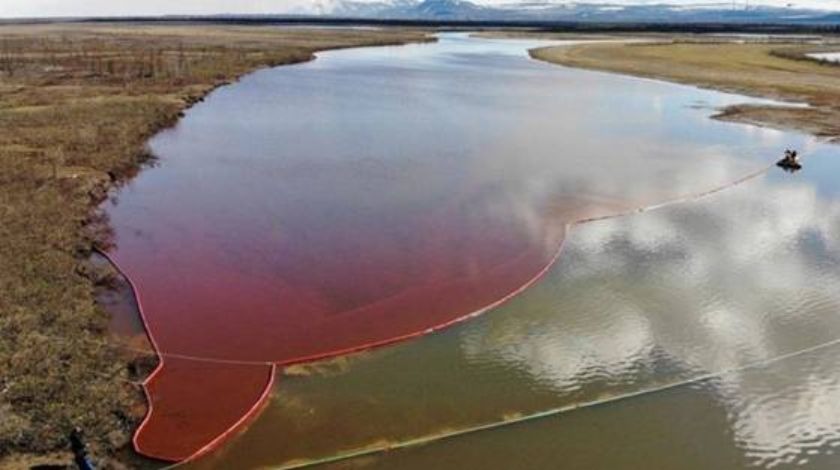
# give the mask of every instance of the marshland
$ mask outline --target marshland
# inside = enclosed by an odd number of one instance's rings
[[[311,60],[315,51],[331,48],[378,45],[427,40],[421,31],[342,31],[295,29],[134,25],[9,25],[0,26],[0,166],[0,197],[3,223],[0,229],[0,312],[0,391],[0,452],[5,457],[31,453],[44,456],[44,461],[67,461],[67,436],[74,427],[84,428],[97,455],[107,456],[126,445],[145,411],[144,397],[132,383],[125,355],[103,343],[108,334],[109,314],[95,304],[97,289],[107,288],[113,273],[89,263],[92,250],[107,248],[111,242],[106,215],[96,209],[111,190],[154,162],[146,147],[147,140],[158,131],[176,123],[182,112],[214,89],[258,68]]]
[[[806,465],[832,469],[840,427],[830,404],[836,388],[837,284],[837,153],[840,68],[808,56],[838,50],[836,38],[729,37],[677,34],[516,34],[517,39],[401,28],[362,29],[188,24],[59,23],[0,26],[0,386],[0,466],[70,463],[66,436],[79,426],[97,463],[114,468],[164,465],[135,453],[177,461],[213,441],[214,450],[191,463],[198,468],[259,468],[371,451],[348,464],[376,468],[479,468],[549,468],[559,460],[578,468],[721,468]],[[145,353],[123,347],[113,328],[115,315],[141,315],[136,309],[115,312],[101,301],[126,279],[94,254],[108,254],[134,283],[144,309],[146,331],[156,345]],[[793,176],[767,170],[788,146],[805,153],[805,170]],[[554,417],[480,434],[469,429],[536,415],[561,409]],[[347,356],[359,344],[379,344],[411,335],[413,340]],[[378,452],[417,438],[431,444],[388,453]],[[236,421],[259,400],[260,405],[243,426]],[[331,361],[298,364],[302,358],[334,356]],[[160,360],[171,368],[148,380]],[[130,442],[145,420],[147,435]],[[215,441],[227,427],[237,432]],[[434,436],[460,435],[440,443]],[[148,400],[160,403],[155,417]]]

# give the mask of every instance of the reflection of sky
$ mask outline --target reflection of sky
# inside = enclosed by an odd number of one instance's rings
[[[295,218],[331,229],[336,214],[365,209],[380,234],[452,200],[463,201],[469,216],[484,216],[553,250],[565,222],[582,217],[617,212],[717,187],[773,162],[784,147],[827,152],[813,139],[799,135],[707,119],[713,108],[743,102],[746,98],[657,82],[575,70],[525,60],[522,46],[447,36],[440,44],[324,53],[321,60],[301,66],[260,72],[222,90],[193,110],[178,128],[154,140],[167,171],[147,172],[133,184],[162,212],[170,211],[172,197],[154,185],[172,187],[165,175],[177,175],[189,190],[179,201],[199,195],[200,210],[213,200],[206,218],[235,220],[234,249],[250,236],[254,238],[238,256],[268,259],[277,251],[273,241],[265,243],[265,223],[253,214],[274,213],[279,235]],[[825,195],[830,182],[814,186],[809,172],[829,159],[823,156],[797,175],[774,175],[701,202],[577,227],[552,276],[505,307],[462,327],[460,345],[440,352],[433,341],[446,334],[412,344],[421,350],[465,355],[445,364],[468,365],[472,378],[484,374],[471,366],[495,362],[529,375],[562,401],[568,391],[586,399],[593,381],[635,389],[687,375],[720,370],[805,347],[840,334],[833,310],[840,302],[831,291],[837,282],[835,228],[839,208]],[[365,384],[365,398],[389,388],[378,381],[423,380],[401,363]],[[326,407],[359,399],[350,392],[338,390]],[[381,408],[401,404],[407,393],[397,387],[397,397],[384,396]],[[401,264],[419,252],[412,241],[400,253]],[[746,389],[725,396],[737,414],[736,401],[748,396]],[[766,439],[738,424],[743,441]],[[499,369],[489,365],[485,384],[494,382]],[[511,402],[534,402],[527,389]],[[128,211],[123,216],[134,223],[145,215]],[[443,366],[423,362],[430,376]],[[517,374],[516,388],[533,385]],[[492,413],[499,403],[486,397]],[[279,393],[288,393],[289,384],[282,382]],[[215,235],[225,241],[227,229]],[[479,395],[489,387],[475,386]]]
[[[463,334],[466,353],[478,358],[490,354],[530,371],[540,382],[552,382],[560,391],[574,391],[590,381],[613,377],[617,380],[639,381],[637,389],[662,379],[640,377],[639,370],[657,354],[666,356],[681,368],[698,374],[732,369],[744,364],[781,355],[840,337],[840,200],[821,196],[825,180],[815,185],[806,174],[792,175],[773,174],[704,200],[637,215],[576,226],[559,265],[549,279],[535,289],[537,297],[549,296],[555,304],[519,315],[515,305],[508,312],[489,318],[496,324],[490,337],[480,323]],[[797,366],[781,365],[779,370],[752,370],[725,376],[719,392],[730,411],[735,438],[751,456],[765,464],[799,456],[840,438],[840,412],[830,406],[840,394],[838,371],[830,354],[818,361],[800,359]],[[807,162],[817,173],[835,171],[839,165],[828,152]]]
[[[150,253],[193,236],[216,246],[215,255],[238,268],[252,257],[254,266],[270,259],[291,229],[318,224],[325,233],[337,214],[358,213],[369,217],[371,226],[386,219],[391,226],[405,226],[421,212],[429,212],[458,198],[475,214],[486,214],[500,233],[526,231],[535,243],[546,243],[546,254],[555,251],[559,226],[577,218],[619,211],[709,189],[725,183],[775,159],[783,145],[806,147],[813,139],[707,119],[711,108],[755,100],[665,83],[569,69],[526,59],[526,50],[543,42],[472,39],[463,34],[447,34],[436,44],[326,52],[316,62],[255,73],[234,86],[222,88],[196,108],[176,128],[153,139],[152,146],[161,157],[161,168],[145,172],[133,181],[111,214],[121,252]]]
[[[807,54],[810,56],[817,59],[826,60],[833,62],[840,62],[840,52],[834,52],[832,53],[819,53]]]
[[[836,406],[840,398],[840,370],[837,359],[840,348],[834,347],[820,352],[792,359],[765,369],[758,369],[727,376],[716,384],[715,392],[727,406],[735,440],[754,465],[768,468],[784,464],[810,468],[836,468],[837,462],[836,454],[840,443],[840,409]]]

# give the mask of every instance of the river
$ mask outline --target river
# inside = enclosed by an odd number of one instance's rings
[[[217,91],[149,144],[160,161],[131,182],[107,205],[117,244],[110,254],[135,284],[148,330],[164,362],[147,384],[153,410],[138,432],[135,445],[146,455],[175,461],[202,453],[196,467],[260,468],[449,433],[556,409],[553,417],[337,464],[354,468],[725,468],[816,463],[836,466],[833,450],[840,442],[840,416],[830,404],[840,393],[833,341],[840,337],[837,230],[840,222],[831,146],[804,135],[708,119],[720,107],[759,100],[661,82],[559,67],[530,60],[526,50],[546,43],[472,38],[464,34],[444,34],[436,44],[326,52],[310,63],[260,71]],[[806,170],[793,175],[767,169],[788,146],[806,154]],[[388,347],[347,357],[344,353],[374,345]],[[311,365],[312,358],[340,357]]]

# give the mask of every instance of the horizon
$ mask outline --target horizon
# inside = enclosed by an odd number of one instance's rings
[[[343,0],[252,0],[245,2],[237,2],[236,9],[231,9],[231,2],[227,0],[183,0],[175,6],[169,0],[129,0],[116,4],[108,0],[91,0],[82,5],[65,0],[4,0],[0,6],[0,18],[5,19],[27,18],[106,17],[163,16],[193,15],[197,16],[226,15],[320,14]],[[802,0],[798,1],[776,0],[744,0],[722,1],[672,0],[531,0],[526,3],[565,4],[604,4],[633,6],[638,5],[678,5],[693,6],[718,5],[722,8],[727,8],[731,5],[737,8],[766,6],[771,7],[784,7],[830,11],[840,11],[840,0]],[[467,0],[478,5],[494,6],[513,5],[527,2],[512,0]],[[376,3],[390,0],[350,0],[357,3]]]

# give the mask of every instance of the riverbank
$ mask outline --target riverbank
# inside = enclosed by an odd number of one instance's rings
[[[808,103],[809,107],[786,107],[755,105],[732,106],[721,111],[715,118],[777,128],[798,130],[834,141],[840,140],[840,67],[820,63],[815,60],[805,60],[805,52],[829,50],[832,46],[805,43],[801,40],[778,38],[768,41],[717,38],[700,40],[686,37],[647,43],[603,43],[541,48],[530,51],[532,58],[561,65],[658,79],[751,96],[800,103]],[[840,41],[831,39],[840,51]]]
[[[106,217],[96,209],[109,192],[155,160],[144,145],[153,134],[176,123],[183,111],[217,88],[259,68],[310,61],[317,51],[340,48],[400,44],[430,40],[423,31],[405,29],[371,30],[175,25],[54,24],[54,25],[0,25],[0,261],[0,468],[51,463],[68,464],[67,437],[73,427],[83,428],[95,457],[111,459],[110,465],[120,466],[111,456],[128,443],[133,430],[146,411],[142,392],[131,383],[131,359],[103,344],[108,334],[108,315],[95,301],[95,292],[113,282],[113,274],[89,261],[94,248],[107,248],[112,242]]]

